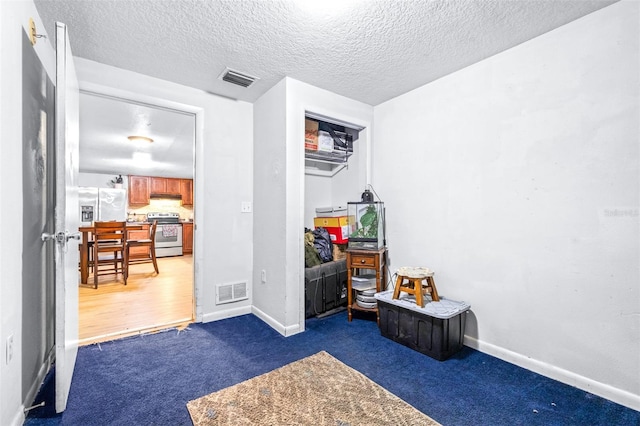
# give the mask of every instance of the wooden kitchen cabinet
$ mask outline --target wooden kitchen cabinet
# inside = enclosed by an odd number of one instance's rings
[[[180,195],[182,200],[182,205],[189,206],[193,206],[193,180],[189,179],[142,176],[129,176],[129,205],[148,205],[150,200],[150,194]]]
[[[127,239],[132,240],[139,240],[146,239],[150,238],[150,224],[143,224],[141,230],[129,230]],[[130,247],[130,258],[140,258],[149,257],[150,253],[149,254],[150,247],[139,246],[141,247]]]
[[[193,254],[193,223],[183,223],[183,254]]]
[[[167,194],[176,195],[180,195],[181,193],[181,183],[182,179],[172,178],[166,178],[166,192]]]
[[[149,183],[150,193],[157,194],[167,194],[167,179],[163,177],[149,177]]]
[[[130,205],[148,205],[150,197],[149,178],[145,176],[129,176],[129,185],[128,196]]]
[[[157,177],[149,177],[150,193],[155,194],[181,195],[181,183],[182,179],[175,178]]]
[[[180,179],[180,192],[182,199],[182,205],[189,206],[193,205],[193,179]]]

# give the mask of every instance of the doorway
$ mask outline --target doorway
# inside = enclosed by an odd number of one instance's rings
[[[123,179],[123,190],[128,191],[128,176],[144,176],[149,178],[191,180],[192,188],[196,186],[195,172],[196,114],[169,106],[159,99],[158,104],[103,93],[82,91],[80,98],[80,126],[79,187],[111,187],[121,175]],[[131,268],[126,287],[119,276],[100,277],[98,288],[94,289],[92,285],[79,285],[79,343],[83,345],[175,327],[182,328],[195,320],[195,283],[193,255],[187,251],[184,255],[158,258],[159,275],[154,272],[153,264],[140,264]],[[195,220],[195,199],[185,204],[182,199],[153,199],[145,203],[127,204],[123,219],[145,223],[147,214],[153,212],[170,212],[180,215],[180,226],[193,227]],[[152,140],[143,143],[131,141],[127,136],[144,136]],[[95,217],[100,220],[98,211]]]

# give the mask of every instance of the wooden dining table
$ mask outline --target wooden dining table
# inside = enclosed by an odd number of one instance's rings
[[[94,231],[94,226],[83,226],[79,227],[79,231],[82,235],[82,241],[80,245],[80,271],[81,283],[85,284],[88,282],[89,268],[89,248],[90,236]],[[140,224],[133,224],[127,223],[126,227],[127,231],[142,230],[144,225]]]

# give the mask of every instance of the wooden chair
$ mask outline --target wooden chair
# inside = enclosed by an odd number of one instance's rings
[[[122,273],[125,286],[127,282],[126,232],[126,222],[122,221],[111,221],[107,222],[94,222],[93,243],[92,251],[93,257],[91,264],[93,265],[94,288],[98,288],[98,277],[102,275]]]
[[[157,225],[157,221],[154,221],[150,229],[150,238],[146,239],[131,240],[127,240],[126,251],[128,261],[128,265],[142,263],[153,263],[156,274],[159,274],[159,269],[157,263],[155,251],[155,240]],[[130,249],[134,247],[148,247],[147,257],[137,258],[132,258],[130,255]],[[130,269],[127,268],[127,275]]]

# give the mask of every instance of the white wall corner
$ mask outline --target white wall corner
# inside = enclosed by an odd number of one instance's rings
[[[304,328],[297,324],[289,326],[285,326],[258,308],[254,306],[252,308],[252,313],[278,332],[283,336],[288,337],[298,333],[304,331]]]

